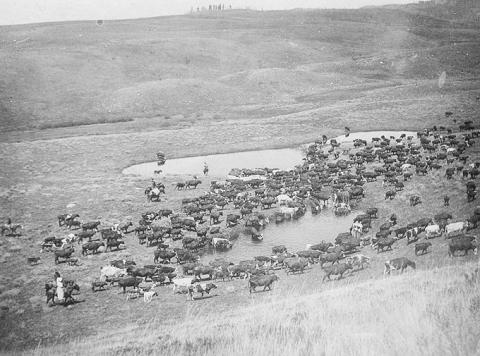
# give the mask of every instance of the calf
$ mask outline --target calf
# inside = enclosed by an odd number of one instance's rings
[[[212,283],[207,283],[209,284],[198,284],[194,287],[193,285],[188,288],[189,290],[189,294],[192,301],[194,300],[193,292],[195,291],[198,293],[200,293],[202,298],[203,298],[204,294],[209,294],[212,289],[216,289],[217,287],[216,285]]]
[[[393,270],[400,270],[401,273],[409,266],[416,270],[416,263],[412,261],[405,257],[399,257],[401,258],[397,258],[390,260],[386,261],[385,263],[384,276],[385,274],[389,274]]]
[[[105,286],[106,286],[108,282],[106,281],[95,281],[91,283],[92,292],[96,292],[101,290],[105,290]]]
[[[419,252],[422,252],[422,255],[428,252],[427,250],[428,248],[429,247],[433,245],[429,242],[422,242],[424,243],[419,243],[415,244],[415,255],[418,255]]]

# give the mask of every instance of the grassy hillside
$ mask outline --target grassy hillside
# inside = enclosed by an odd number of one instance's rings
[[[465,78],[479,73],[480,41],[479,29],[405,11],[378,8],[353,11],[310,11],[264,12],[234,11],[217,14],[158,18],[130,21],[106,21],[101,27],[94,22],[42,24],[0,27],[0,59],[3,69],[0,74],[0,131],[44,129],[85,124],[128,121],[137,118],[161,118],[162,124],[169,125],[164,116],[180,115],[191,118],[189,124],[215,117],[240,119],[246,116],[268,117],[285,112],[279,106],[290,105],[290,114],[321,108],[338,101],[345,102],[357,93],[380,87],[394,88],[406,80],[436,79],[442,71],[455,78]],[[316,99],[305,106],[303,98],[312,96]]]
[[[381,280],[350,284],[340,288],[303,295],[291,290],[259,302],[253,298],[249,306],[241,309],[232,308],[231,312],[218,314],[206,313],[201,309],[192,307],[179,325],[164,325],[159,314],[143,325],[112,332],[105,332],[96,337],[76,341],[68,344],[36,349],[35,355],[66,355],[85,354],[128,355],[134,353],[140,355],[160,354],[169,355],[272,355],[276,354],[301,355],[406,355],[472,355],[480,353],[480,286],[480,274],[474,272],[478,264],[468,263],[463,265],[439,268],[392,277]],[[473,283],[467,281],[465,274],[475,277]]]

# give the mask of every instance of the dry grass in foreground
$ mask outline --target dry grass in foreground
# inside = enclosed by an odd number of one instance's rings
[[[460,265],[407,273],[401,276],[393,276],[383,279],[348,285],[342,288],[301,296],[296,295],[292,292],[279,298],[234,311],[230,314],[203,315],[201,311],[191,312],[187,321],[174,327],[162,325],[161,318],[145,326],[133,327],[72,343],[45,348],[39,347],[33,353],[37,355],[68,354],[108,354],[217,355],[456,355],[472,355],[480,353],[480,276],[473,282],[466,279],[465,274],[471,275],[478,266],[475,262]]]

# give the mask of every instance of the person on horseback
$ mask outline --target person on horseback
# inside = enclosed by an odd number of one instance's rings
[[[204,162],[204,167],[203,172],[205,176],[209,174],[208,173],[209,169],[207,164],[208,163]]]

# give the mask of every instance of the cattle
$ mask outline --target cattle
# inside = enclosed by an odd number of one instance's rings
[[[175,252],[174,251],[162,250],[158,250],[158,249],[154,251],[154,263],[159,263],[159,262],[163,263],[170,262],[172,258],[173,258],[177,256]]]
[[[150,303],[153,298],[153,296],[158,295],[157,291],[151,289],[148,291],[144,291],[144,303]],[[155,285],[151,287],[154,288]]]
[[[349,270],[353,269],[352,265],[349,263],[343,263],[341,264],[323,267],[321,268],[324,270],[325,274],[322,281],[324,281],[327,277],[329,281],[330,280],[331,280],[330,276],[333,275],[339,275],[338,279],[339,279],[343,278],[343,274]]]
[[[172,280],[173,284],[173,290],[174,294],[184,294],[183,292],[183,288],[187,288],[191,286],[195,281],[195,279],[193,278],[188,277],[184,278],[177,278]],[[182,290],[182,292],[180,292],[177,290]]]
[[[98,241],[91,241],[93,242],[89,242],[82,245],[82,255],[87,255],[90,250],[93,253],[91,254],[95,254],[97,253],[99,248],[106,245],[102,242]]]
[[[286,272],[288,276],[289,273],[293,273],[298,272],[303,273],[305,268],[309,265],[308,261],[304,258],[294,258],[290,259],[287,259],[283,262],[286,267]]]
[[[321,256],[320,255],[319,261],[321,266],[323,267],[324,264],[328,262],[331,262],[332,265],[336,263],[338,263],[341,258],[344,258],[344,253],[342,252],[336,252],[332,253],[329,253],[325,255]]]
[[[350,256],[346,258],[346,263],[352,265],[352,267],[356,267],[355,266],[359,269],[364,269],[364,265],[367,264],[367,266],[370,262],[370,258],[361,254],[357,254],[359,255]]]
[[[416,227],[415,227],[406,231],[405,235],[407,239],[407,245],[408,245],[412,242],[418,241],[418,235],[420,231],[420,228]]]
[[[474,237],[473,241],[468,237],[459,237],[461,238],[456,238],[449,242],[448,250],[448,254],[450,257],[454,257],[456,251],[464,251],[464,255],[467,255],[469,250],[472,250],[475,256],[477,252],[478,245]]]
[[[194,286],[192,285],[188,287],[189,291],[189,296],[193,302],[194,298],[193,293],[195,292],[200,293],[202,298],[203,298],[204,294],[209,294],[211,290],[218,288],[215,284],[211,283],[206,283],[208,284],[198,284]]]
[[[393,244],[396,240],[392,238],[388,237],[386,238],[377,240],[377,253],[385,251],[385,249],[390,250],[392,250],[392,246]]]
[[[272,252],[273,254],[277,254],[286,253],[287,252],[287,248],[283,245],[278,245],[280,246],[276,246],[272,247]]]
[[[93,221],[95,222],[91,222],[83,223],[81,226],[84,231],[91,230],[97,230],[99,225],[100,225],[100,221]]]
[[[407,227],[403,227],[401,228],[395,229],[394,232],[397,239],[400,239],[405,237],[406,232],[408,229]]]
[[[155,274],[155,270],[148,268],[141,268],[133,266],[129,266],[128,268],[127,266],[127,273],[132,276],[135,277],[139,277],[150,278]]]
[[[110,280],[121,277],[128,275],[126,269],[124,269],[118,268],[114,266],[105,266],[101,268],[100,277],[100,281],[107,281],[109,278]]]
[[[215,272],[214,268],[210,266],[197,266],[193,269],[194,277],[197,279],[202,280],[201,276],[204,275],[208,275],[210,279],[212,279]]]
[[[107,240],[106,250],[110,249],[111,252],[114,247],[117,250],[119,250],[121,245],[123,245],[125,244],[124,241],[120,240],[109,240],[108,242]]]
[[[385,263],[384,275],[386,274],[390,274],[392,270],[400,270],[400,273],[404,273],[403,272],[406,268],[410,266],[411,268],[416,269],[416,263],[412,261],[405,257],[399,257],[401,258],[396,258],[391,260],[387,260]]]
[[[144,280],[142,278],[134,277],[122,277],[124,278],[119,278],[118,283],[119,286],[123,289],[123,293],[125,293],[127,287],[133,287],[134,289],[138,288],[139,284]]]
[[[390,200],[394,199],[396,195],[396,191],[392,190],[388,190],[385,194],[385,201],[386,199],[390,199]]]
[[[27,259],[27,263],[32,266],[32,265],[36,265],[40,261],[40,257],[28,257]]]
[[[240,277],[243,275],[244,280],[245,279],[248,278],[250,270],[250,268],[248,265],[244,265],[238,264],[240,265],[231,265],[227,267],[227,269],[229,273],[231,279],[234,277]]]
[[[367,214],[373,219],[377,218],[378,208],[367,208],[366,213]]]
[[[106,281],[95,281],[91,283],[91,286],[92,292],[96,292],[101,290],[105,290],[105,285],[106,287],[107,283]]]
[[[307,259],[308,259],[309,262],[312,263],[319,258],[322,253],[321,251],[313,250],[306,250],[304,251],[300,251],[295,254],[299,257],[301,257]]]
[[[54,256],[55,264],[57,264],[60,262],[60,258],[67,259],[71,257],[71,256],[74,252],[74,248],[72,247],[67,247],[67,248],[59,250],[55,250],[54,252]]]
[[[224,238],[218,238],[214,237],[216,238],[212,238],[212,246],[217,249],[227,249],[232,248],[233,245],[228,239]]]
[[[433,245],[429,242],[422,242],[424,243],[419,243],[415,244],[415,255],[418,255],[419,252],[422,252],[422,255],[426,253],[427,253],[428,246],[429,247]]]
[[[439,225],[430,225],[425,228],[426,236],[427,239],[441,236],[442,233]]]
[[[322,241],[322,242],[317,244],[311,245],[307,245],[307,250],[311,250],[325,252],[332,246],[333,246],[333,244],[329,242]]]
[[[445,226],[445,239],[449,238],[456,235],[460,234],[464,232],[468,229],[468,221],[464,222],[459,222],[451,223]]]
[[[274,274],[272,275],[265,275],[252,277],[249,281],[249,291],[251,294],[253,289],[254,293],[256,291],[256,287],[260,287],[263,286],[263,291],[265,291],[268,287],[268,290],[271,290],[272,283],[280,279]]]

